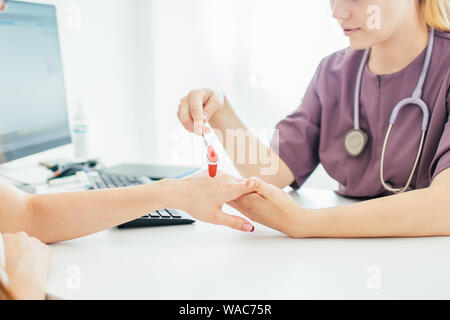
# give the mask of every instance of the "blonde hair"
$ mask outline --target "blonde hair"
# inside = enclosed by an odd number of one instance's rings
[[[449,19],[450,13],[450,0],[420,0],[420,6],[421,10],[426,22],[429,26],[446,32],[450,32],[450,23]]]

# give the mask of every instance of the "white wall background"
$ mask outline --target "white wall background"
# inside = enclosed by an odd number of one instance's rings
[[[202,164],[201,142],[184,132],[176,117],[179,100],[192,89],[203,87],[221,88],[225,91],[237,112],[248,126],[255,129],[273,129],[277,122],[297,108],[320,60],[327,55],[348,45],[332,16],[328,1],[267,0],[38,0],[34,2],[57,2],[68,99],[71,110],[75,101],[82,100],[87,108],[91,130],[90,134],[92,155],[122,161],[174,164]],[[308,182],[310,186],[333,189],[337,186],[320,168]]]
[[[175,116],[179,100],[192,89],[204,87],[223,88],[238,113],[250,129],[273,129],[277,122],[296,109],[321,59],[327,55],[348,45],[340,29],[332,18],[329,1],[267,0],[153,0],[153,22],[155,62],[155,93],[157,145],[157,162],[167,161],[167,155],[173,154],[173,148],[184,148],[183,152],[174,153],[186,155],[179,161],[199,163],[200,140],[195,147],[177,122]],[[332,189],[338,185],[328,177],[323,168],[319,169],[308,182],[309,186]]]
[[[146,13],[151,3],[145,0],[120,1],[116,0],[56,0],[60,26],[61,41],[66,78],[66,83],[69,106],[72,110],[75,102],[80,100],[85,104],[89,118],[91,151],[94,156],[100,155],[105,158],[113,158],[117,161],[126,161],[130,159],[152,158],[151,148],[141,148],[146,139],[152,140],[153,131],[145,131],[146,119],[153,119],[151,77],[153,75],[151,65],[152,61],[151,54],[152,41]],[[147,85],[149,90],[143,90]]]

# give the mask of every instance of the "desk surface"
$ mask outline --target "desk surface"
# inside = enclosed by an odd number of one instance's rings
[[[48,290],[52,294],[67,299],[304,299],[343,299],[450,298],[450,238],[370,239],[292,239],[258,224],[253,234],[242,233],[229,229],[198,222],[194,225],[130,230],[109,230],[77,240],[52,245],[53,261]],[[304,189],[298,194],[293,194],[296,201],[304,207],[316,208],[350,204],[351,200],[340,198],[332,192],[309,189]],[[79,289],[71,287],[69,283],[81,285]]]

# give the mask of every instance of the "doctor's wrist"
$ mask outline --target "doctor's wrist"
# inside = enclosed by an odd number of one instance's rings
[[[315,210],[298,207],[298,211],[297,209],[296,212],[291,212],[287,213],[287,217],[284,219],[285,221],[282,232],[288,236],[292,238],[299,239],[311,238],[317,236],[317,211]]]

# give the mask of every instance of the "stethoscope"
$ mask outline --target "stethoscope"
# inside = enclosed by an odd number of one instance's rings
[[[410,186],[420,158],[423,151],[424,142],[429,123],[430,114],[428,106],[422,99],[423,89],[430,65],[433,50],[435,29],[430,28],[429,39],[425,62],[423,68],[420,78],[412,96],[401,101],[395,106],[390,118],[390,124],[383,145],[381,159],[380,178],[383,186],[386,190],[395,193],[402,193],[408,190]],[[422,134],[420,144],[414,166],[405,187],[401,188],[396,188],[385,182],[384,175],[384,164],[386,151],[390,135],[393,127],[399,114],[403,107],[410,104],[417,105],[421,109],[423,114],[422,129]],[[360,98],[363,73],[368,61],[371,49],[367,49],[364,54],[358,73],[355,92],[354,103],[354,128],[347,133],[345,137],[345,149],[350,156],[355,158],[361,155],[367,146],[368,140],[368,136],[360,127]]]

